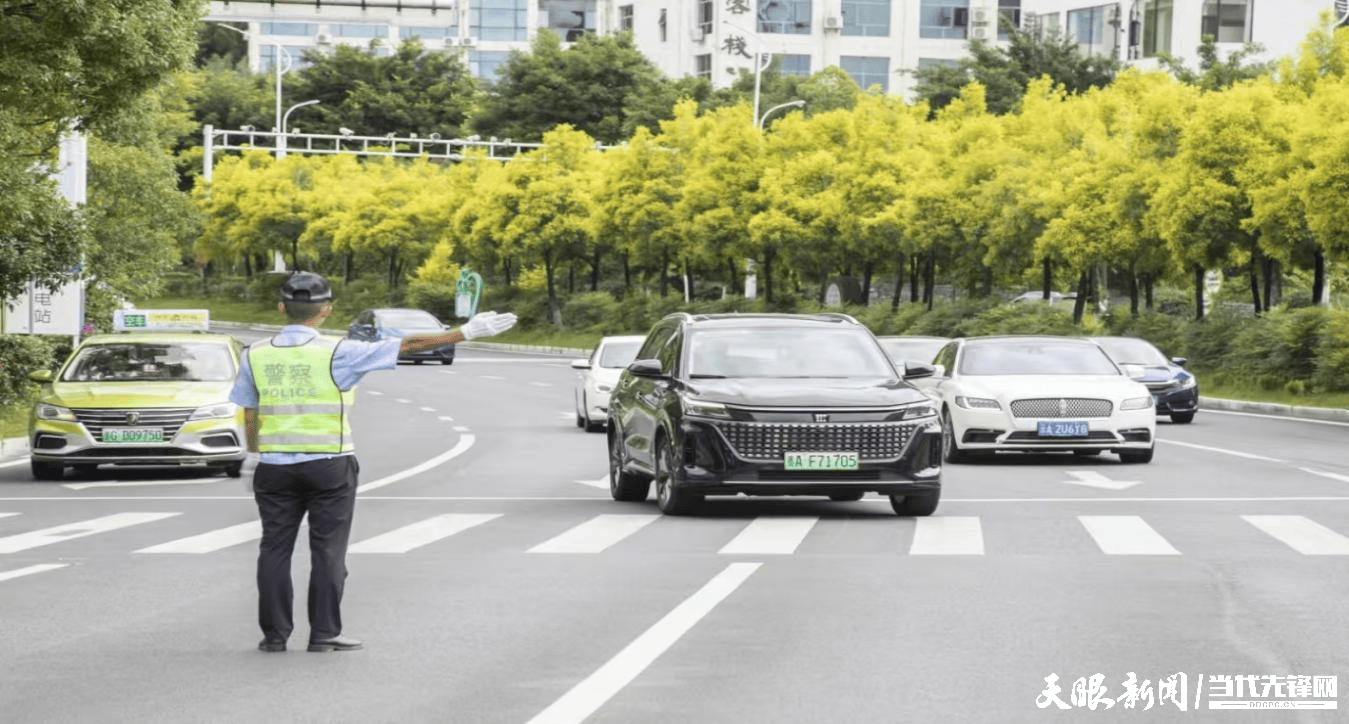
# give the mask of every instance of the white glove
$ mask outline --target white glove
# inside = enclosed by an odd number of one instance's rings
[[[518,319],[514,313],[499,314],[492,311],[477,314],[461,327],[460,331],[466,340],[497,335],[513,327]]]

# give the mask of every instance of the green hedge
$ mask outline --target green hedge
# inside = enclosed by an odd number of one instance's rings
[[[36,370],[53,369],[68,356],[70,349],[70,339],[33,335],[0,335],[0,406],[14,405],[28,398],[35,392],[37,385],[28,380],[29,373]]]

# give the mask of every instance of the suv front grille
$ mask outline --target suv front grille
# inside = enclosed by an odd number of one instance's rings
[[[1110,400],[1082,398],[1047,398],[1043,399],[1029,399],[1013,401],[1010,406],[1013,416],[1020,418],[1099,418],[1110,417],[1113,410],[1113,404]]]
[[[165,442],[171,440],[195,410],[195,408],[157,408],[155,409],[73,409],[72,412],[96,440],[102,442],[102,432],[105,427],[157,427],[163,429]],[[129,414],[139,415],[138,421],[133,423],[128,421]]]
[[[857,452],[861,461],[893,460],[901,457],[905,447],[919,426],[908,423],[775,423],[717,422],[716,426],[736,454],[748,460],[783,460],[786,452]]]

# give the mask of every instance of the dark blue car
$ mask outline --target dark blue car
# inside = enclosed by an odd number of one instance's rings
[[[1115,363],[1123,367],[1130,376],[1146,385],[1154,396],[1157,414],[1170,416],[1173,423],[1185,424],[1192,421],[1198,408],[1199,394],[1197,381],[1194,375],[1184,368],[1187,359],[1179,357],[1168,358],[1153,345],[1145,340],[1131,337],[1092,337],[1093,341],[1102,347]]]
[[[396,337],[419,336],[428,336],[441,334],[450,328],[428,312],[416,309],[396,308],[369,309],[360,313],[350,325],[347,336],[357,340],[374,341]],[[399,356],[399,361],[407,360],[419,364],[428,361],[438,361],[444,365],[452,365],[455,354],[455,346],[451,344],[440,347],[405,353]]]

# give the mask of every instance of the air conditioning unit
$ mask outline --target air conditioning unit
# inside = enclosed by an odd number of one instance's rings
[[[703,26],[699,25],[696,25],[691,28],[690,33],[691,41],[699,43],[704,42],[707,32]]]
[[[982,8],[976,8],[973,12],[974,18],[974,23],[981,24],[988,22],[988,14],[986,9]]]
[[[1036,13],[1030,12],[1023,12],[1021,16],[1021,28],[1029,30],[1032,30],[1037,28],[1039,24],[1039,17]]]
[[[976,26],[971,29],[971,35],[974,39],[985,40],[988,38],[988,32],[986,26]]]
[[[316,37],[317,44],[323,45],[332,44],[332,38],[331,34],[325,33],[319,33]]]
[[[465,37],[460,39],[460,44],[464,47],[477,47],[479,38],[475,37]]]
[[[823,28],[826,30],[840,30],[842,26],[840,17],[836,16],[826,16],[824,19]]]
[[[443,45],[448,48],[453,47],[457,47],[459,44],[459,38],[454,36],[448,36],[443,39]]]

